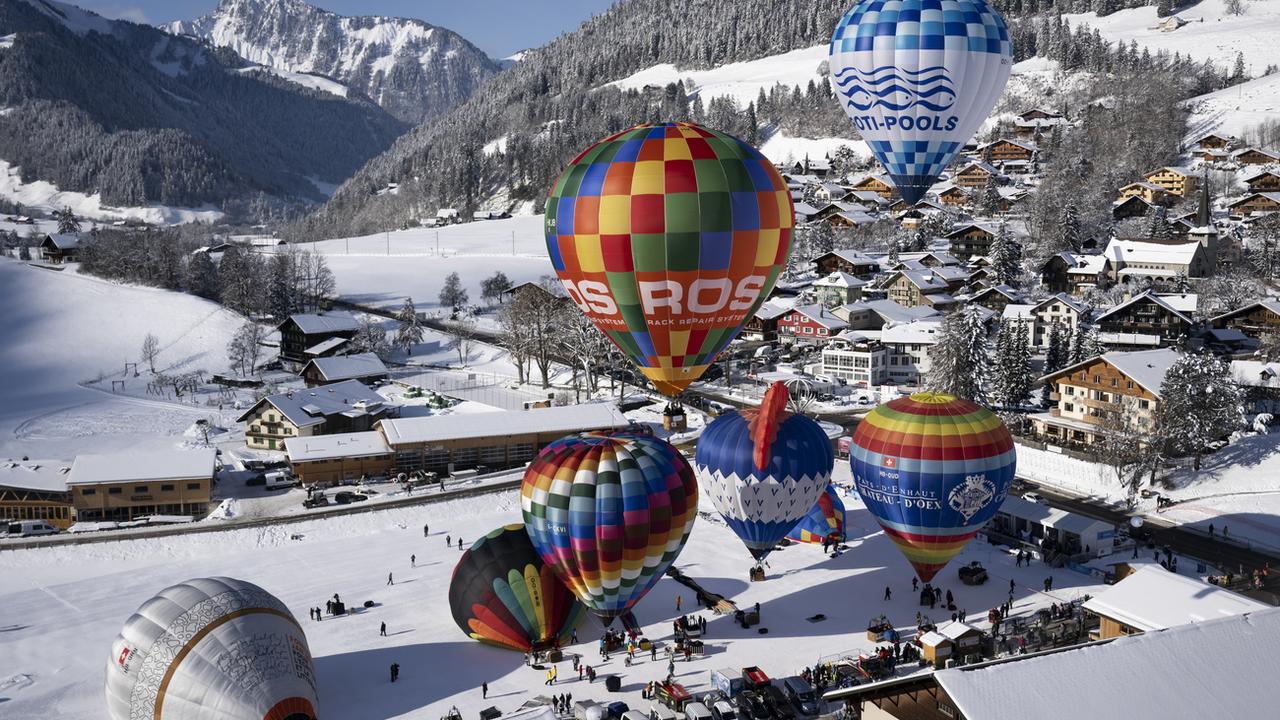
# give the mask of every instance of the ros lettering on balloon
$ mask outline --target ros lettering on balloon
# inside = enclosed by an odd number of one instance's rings
[[[686,284],[672,279],[636,282],[636,289],[640,306],[648,324],[667,326],[701,325],[709,322],[735,324],[740,322],[758,299],[768,280],[764,275],[750,275],[735,283],[729,278],[698,278]],[[617,302],[608,285],[602,281],[562,279],[568,297],[578,308],[600,323],[621,328],[626,326]]]

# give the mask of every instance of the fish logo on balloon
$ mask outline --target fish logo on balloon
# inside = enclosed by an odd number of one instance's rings
[[[996,496],[996,486],[983,475],[970,475],[965,477],[964,483],[953,489],[948,497],[948,503],[951,508],[962,515],[966,523]]]
[[[956,99],[956,92],[951,77],[944,66],[933,66],[914,71],[890,65],[885,65],[866,71],[853,67],[845,68],[834,75],[837,91],[848,100],[849,105],[860,111],[867,111],[875,107],[880,107],[893,111],[902,111],[917,107],[936,112],[942,112],[951,108]]]

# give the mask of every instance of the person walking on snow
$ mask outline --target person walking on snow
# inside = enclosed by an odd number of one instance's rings
[[[887,601],[891,600],[891,591],[890,587],[886,586],[884,593],[884,600]]]
[[[914,592],[918,591],[918,578],[913,576],[912,579],[912,591]]]
[[[398,679],[400,666],[399,668],[398,663],[392,663],[390,667],[390,680],[393,684]]]
[[[385,637],[387,636],[386,627],[386,623],[382,622],[380,626],[380,636]]]
[[[549,686],[552,685],[553,678],[552,677],[552,673],[550,669],[546,673],[546,679],[544,683],[545,686]]]
[[[428,524],[424,523],[423,530],[424,534],[424,538],[429,536],[429,531]]]
[[[452,547],[452,540],[451,535],[446,534],[446,543],[447,547]]]
[[[416,554],[412,554],[414,555],[411,555],[411,567],[417,568],[416,567]]]
[[[676,596],[675,605],[676,611],[679,612],[681,611],[682,601],[682,596],[678,595]]]
[[[488,689],[487,682],[482,682],[482,699],[487,699],[487,693]]]
[[[389,586],[394,584],[393,579],[393,574],[389,572],[387,582],[386,584]]]

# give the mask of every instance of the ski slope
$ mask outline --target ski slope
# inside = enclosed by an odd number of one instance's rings
[[[543,672],[521,666],[521,655],[471,641],[455,626],[447,605],[448,580],[461,552],[445,546],[445,534],[470,542],[496,526],[521,520],[517,491],[439,504],[218,533],[0,553],[0,571],[7,579],[0,598],[7,619],[0,627],[0,691],[6,720],[105,720],[102,684],[112,638],[135,608],[163,587],[197,576],[227,575],[256,583],[280,597],[304,626],[315,661],[322,718],[438,720],[455,704],[468,719],[492,704],[507,714],[537,694],[571,692],[574,699],[623,700],[636,710],[649,707],[639,696],[644,683],[666,675],[666,660],[641,657],[628,669],[619,654],[602,663],[595,649],[601,625],[590,617],[579,629],[580,644],[570,648],[601,673],[598,685],[577,680],[569,662],[559,664],[560,684],[546,689]],[[796,546],[773,553],[768,581],[747,583],[750,555],[725,525],[701,516],[676,565],[693,578],[745,608],[759,602],[766,635],[708,614],[707,655],[674,664],[678,680],[696,693],[708,691],[710,669],[759,665],[774,677],[785,677],[825,656],[872,650],[865,631],[869,619],[885,612],[898,628],[913,626],[918,604],[910,591],[912,570],[856,500],[847,499],[851,550],[830,560],[815,546]],[[1087,575],[1037,566],[1015,569],[1013,559],[987,543],[976,542],[938,576],[973,619],[1006,599],[1011,577],[1017,583],[1015,614],[1100,591]],[[684,613],[697,610],[692,591],[665,577],[636,607],[647,636],[669,644],[677,594],[682,597]],[[308,607],[320,606],[337,591],[350,607],[371,599],[376,605],[351,616],[303,622]],[[975,559],[989,567],[993,580],[980,588],[959,585],[954,568]],[[622,693],[606,693],[602,679],[611,673],[622,676]],[[386,674],[393,661],[401,666],[401,682],[391,685]],[[1033,592],[1050,573],[1055,577],[1053,593]],[[480,682],[489,683],[489,699],[481,699]],[[386,622],[388,637],[378,637],[379,623]],[[883,600],[885,586],[893,588],[893,600]],[[430,523],[431,537],[423,538],[422,523]],[[805,621],[820,612],[826,621]]]
[[[161,372],[183,372],[198,369],[220,373],[228,368],[225,346],[244,319],[214,303],[187,295],[155,289],[115,284],[75,274],[71,268],[60,272],[35,268],[10,259],[0,259],[0,324],[5,340],[0,346],[0,458],[23,456],[69,460],[79,453],[120,451],[141,446],[171,446],[182,441],[181,432],[196,420],[217,413],[216,409],[186,407],[144,400],[115,398],[99,390],[82,388],[79,384],[105,376],[142,386],[144,395],[146,379],[124,376],[124,362],[141,362],[140,347],[148,331],[157,337],[161,347],[156,367]]]

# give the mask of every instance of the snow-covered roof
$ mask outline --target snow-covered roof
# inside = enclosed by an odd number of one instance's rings
[[[351,355],[331,357],[315,358],[311,359],[303,370],[304,375],[309,367],[314,367],[326,381],[334,382],[338,381],[388,375],[388,370],[380,358],[375,353],[363,353]]]
[[[1233,208],[1250,202],[1261,197],[1269,200],[1273,202],[1280,203],[1280,192],[1259,192],[1250,194],[1242,199],[1228,205],[1228,208]]]
[[[321,342],[305,350],[303,354],[310,355],[321,355],[349,342],[349,339],[341,337],[332,337]]]
[[[839,271],[836,271],[825,277],[821,278],[814,282],[814,286],[846,288],[858,288],[867,285],[867,281],[862,280],[850,274]]]
[[[808,319],[816,323],[829,330],[836,329],[842,329],[847,327],[847,322],[835,315],[824,306],[819,304],[812,304],[794,308],[794,311],[803,315]]]
[[[950,238],[955,237],[975,229],[979,230],[993,236],[996,235],[996,229],[984,223],[966,223],[956,227],[943,237]]]
[[[1100,321],[1134,304],[1144,301],[1152,302],[1177,316],[1184,321],[1190,323],[1191,319],[1163,297],[1149,291],[1133,297],[1126,301],[1109,309],[1098,316],[1097,320]],[[1185,300],[1181,300],[1180,304],[1185,304]]]
[[[1011,303],[1005,306],[1002,315],[1003,319],[1030,320],[1034,318],[1033,309],[1039,306],[1035,305]]]
[[[855,190],[849,195],[865,203],[882,204],[885,202],[884,198],[874,191],[864,190]]]
[[[916,320],[914,321],[895,325],[887,326],[882,330],[881,339],[883,343],[906,344],[935,344],[940,339],[942,322],[939,320]]]
[[[1160,396],[1161,386],[1168,371],[1181,356],[1176,350],[1166,348],[1152,350],[1125,352],[1109,352],[1102,356],[1104,360],[1119,370],[1136,383],[1156,396]]]
[[[892,300],[885,299],[863,301],[845,307],[859,306],[878,314],[886,323],[906,323],[925,318],[937,317],[939,313],[931,308],[923,306],[906,307]]]
[[[1194,242],[1188,243],[1168,244],[1123,240],[1116,238],[1110,241],[1104,253],[1105,257],[1121,263],[1158,263],[1178,265],[1190,265],[1201,250],[1199,243]]]
[[[51,234],[46,237],[56,248],[63,251],[78,248],[80,243],[80,238],[79,234],[71,233],[63,234]]]
[[[961,621],[951,621],[938,628],[937,632],[948,639],[953,641],[958,639],[966,634],[980,631],[976,627]]]
[[[350,315],[338,313],[325,313],[323,314],[299,314],[291,315],[288,321],[294,322],[305,335],[336,332],[355,331],[359,329],[359,322]]]
[[[945,279],[935,274],[931,269],[928,268],[920,270],[902,270],[898,273],[903,276],[912,284],[923,292],[927,293],[936,292],[943,292],[947,290],[949,286]]]
[[[1095,275],[1104,271],[1107,260],[1106,256],[1098,255],[1075,255],[1076,266],[1067,270],[1068,274],[1076,274]]]
[[[1232,360],[1230,369],[1234,382],[1239,385],[1251,387],[1280,388],[1280,363],[1249,360]],[[1,480],[0,485],[5,484]]]
[[[876,223],[876,218],[864,212],[840,212],[835,215],[853,225],[861,225]]]
[[[1058,293],[1034,305],[1034,309],[1039,309],[1054,302],[1060,302],[1078,313],[1084,313],[1084,306],[1076,299],[1065,293]]]
[[[1171,172],[1187,177],[1191,177],[1191,172],[1188,168],[1176,166],[1163,166],[1145,174],[1143,178],[1148,178],[1166,172]]]
[[[1260,308],[1264,308],[1276,315],[1280,316],[1280,299],[1270,298],[1258,301],[1243,307],[1223,313],[1213,318],[1212,321],[1217,321],[1236,316],[1249,314]]]
[[[807,203],[802,202],[794,203],[794,209],[797,216],[810,217],[821,211],[817,208]]]
[[[1166,720],[1170,718],[1229,718],[1258,716],[1262,693],[1274,685],[1275,638],[1280,637],[1280,608],[1266,608],[1240,616],[1224,618],[1057,651],[1015,657],[1009,660],[938,671],[933,676],[964,718],[1035,718],[1039,720]]]
[[[852,249],[837,249],[832,251],[833,254],[842,260],[854,265],[879,266],[878,260],[858,250]]]
[[[6,459],[0,461],[0,487],[48,491],[65,491],[70,464],[63,461],[53,460],[22,460]]]
[[[1234,158],[1253,152],[1259,153],[1275,160],[1280,160],[1280,157],[1274,153],[1263,149],[1250,146],[1248,147],[1241,148],[1231,153],[1231,157]]]
[[[373,456],[391,454],[392,451],[381,432],[376,431],[288,438],[285,443],[285,449],[290,461],[295,463],[312,461]]]
[[[998,170],[992,165],[984,161],[978,160],[974,160],[966,163],[955,172],[956,176],[972,168],[976,168],[992,175],[998,174]]]
[[[1211,585],[1200,580],[1167,571],[1162,567],[1144,566],[1084,604],[1085,609],[1143,631],[1157,630],[1265,609],[1269,606],[1215,585]]]
[[[971,273],[967,268],[945,265],[943,266],[931,268],[930,271],[936,276],[947,282],[961,282],[966,281]]]
[[[106,483],[213,478],[216,456],[213,447],[185,450],[130,451],[116,454],[86,454],[77,456],[65,481],[68,486]]]
[[[1185,315],[1196,311],[1198,306],[1198,295],[1194,293],[1158,293],[1157,296],[1168,306]]]
[[[602,429],[622,429],[629,426],[629,421],[613,403],[592,403],[561,407],[473,414],[459,414],[382,420],[379,425],[391,446],[464,439],[543,433],[565,433]]]
[[[1002,143],[1013,145],[1031,151],[1037,150],[1036,144],[1015,139],[1002,137],[987,143],[980,144],[977,149],[981,150]]]
[[[949,639],[938,632],[934,631],[928,631],[920,637],[921,644],[926,647],[935,647],[944,642],[949,642]]]
[[[1034,503],[1013,495],[1008,495],[1000,507],[999,512],[1049,527],[1085,536],[1096,532],[1114,528],[1111,523],[1076,514],[1041,503]]]
[[[324,423],[327,417],[340,414],[365,413],[375,409],[381,410],[386,402],[384,398],[357,380],[348,380],[313,388],[271,395],[263,398],[237,419],[242,423],[264,403],[272,405],[289,422],[300,428]]]
[[[791,306],[777,302],[771,299],[762,304],[755,314],[758,317],[764,320],[770,320],[778,318],[790,312],[793,308]]]

